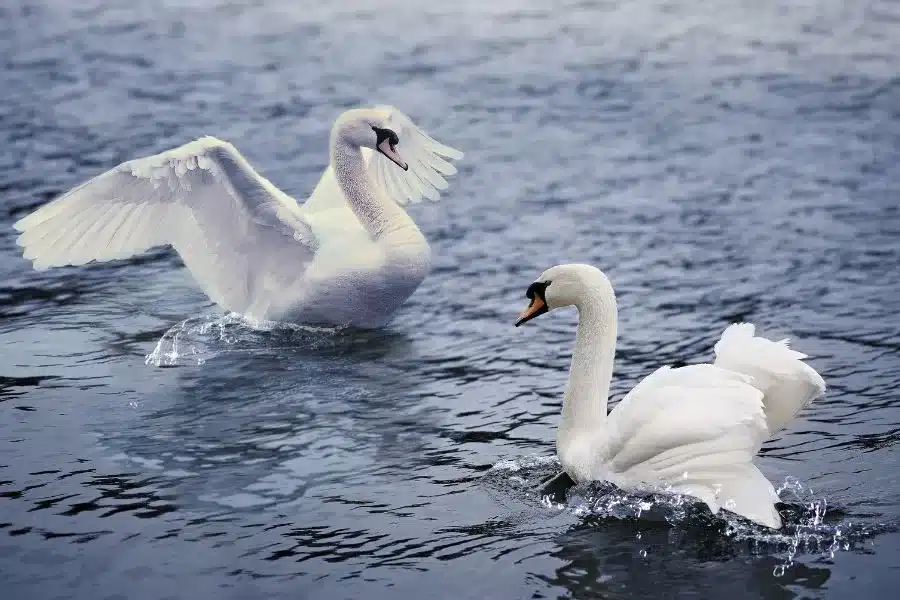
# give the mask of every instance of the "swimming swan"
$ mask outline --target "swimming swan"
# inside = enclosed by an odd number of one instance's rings
[[[257,173],[232,144],[209,136],[153,156],[128,161],[88,181],[14,223],[21,234],[16,241],[36,269],[126,258],[157,246],[172,245],[204,292],[223,309],[257,319],[375,327],[383,325],[423,281],[430,267],[430,245],[401,205],[426,198],[437,199],[456,169],[447,159],[458,160],[463,154],[432,139],[396,108],[386,106],[345,111],[334,123],[330,138],[330,163],[309,199],[302,206]]]
[[[715,515],[721,507],[767,527],[780,529],[782,520],[774,505],[779,499],[772,485],[752,462],[764,440],[787,424],[798,412],[825,391],[825,383],[817,372],[801,361],[807,356],[788,348],[787,340],[775,342],[756,336],[753,324],[731,324],[715,346],[716,362],[675,368],[661,367],[639,382],[607,416],[607,404],[617,336],[617,307],[613,288],[604,273],[590,265],[564,264],[547,269],[527,290],[528,306],[516,323],[516,327],[553,309],[573,305],[578,309],[579,321],[557,439],[557,453],[565,473],[575,482],[606,480],[624,489],[660,485],[672,492],[693,496],[706,503]]]

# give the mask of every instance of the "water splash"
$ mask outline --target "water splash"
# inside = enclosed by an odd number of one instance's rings
[[[664,523],[682,531],[703,529],[725,537],[737,549],[742,547],[751,554],[763,554],[777,557],[779,562],[773,569],[773,576],[782,577],[795,563],[798,556],[805,554],[831,561],[839,551],[849,551],[860,548],[865,541],[887,529],[883,526],[853,522],[842,517],[842,511],[828,505],[828,500],[792,477],[787,477],[776,490],[781,500],[779,508],[784,523],[781,530],[770,530],[727,511],[712,515],[704,504],[691,497],[667,492],[639,492],[622,490],[607,482],[597,482],[577,485],[569,489],[564,500],[542,494],[542,484],[561,470],[557,457],[531,455],[515,460],[501,460],[485,474],[485,483],[503,492],[537,504],[549,510],[569,513],[581,519],[604,520],[625,520]],[[641,557],[646,557],[646,549],[637,550]],[[639,545],[642,536],[639,530],[635,536]]]
[[[160,367],[175,366],[189,362],[201,367],[211,357],[218,353],[232,351],[251,351],[262,348],[269,350],[279,347],[279,342],[295,346],[305,335],[308,342],[310,335],[326,336],[333,335],[344,329],[340,327],[320,327],[251,319],[235,313],[224,315],[215,314],[189,318],[170,328],[158,341],[153,351],[145,357],[145,364]]]
[[[828,502],[826,497],[817,497],[813,490],[805,486],[795,478],[788,476],[776,490],[783,504],[787,504],[789,509],[798,514],[799,519],[785,519],[785,524],[782,531],[763,540],[767,543],[782,544],[786,541],[786,555],[784,561],[773,569],[773,576],[782,577],[793,564],[798,553],[817,554],[832,561],[838,551],[849,551],[857,542],[864,529],[847,520],[832,524],[826,523],[825,518],[828,511]],[[739,539],[747,534],[735,528],[733,535]],[[756,535],[754,540],[764,536]]]

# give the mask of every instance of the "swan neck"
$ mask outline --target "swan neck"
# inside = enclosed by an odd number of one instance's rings
[[[337,181],[353,212],[375,242],[395,234],[402,233],[409,237],[410,233],[418,233],[418,229],[405,210],[392,200],[377,192],[375,186],[368,173],[361,149],[350,144],[343,140],[338,135],[332,139],[331,150],[331,161]]]
[[[579,320],[569,377],[563,404],[563,424],[569,428],[596,428],[606,424],[608,399],[614,360],[617,331],[617,312],[614,294],[611,289],[598,291],[577,304]]]

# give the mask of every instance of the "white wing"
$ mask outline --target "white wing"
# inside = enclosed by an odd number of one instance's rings
[[[458,169],[449,161],[463,158],[462,152],[436,141],[413,123],[411,119],[394,107],[384,106],[377,108],[388,113],[388,125],[399,137],[398,151],[410,168],[405,172],[386,157],[367,148],[361,149],[367,165],[370,178],[379,191],[400,205],[419,202],[424,198],[438,200],[441,192],[449,186],[446,178],[454,175]],[[336,180],[333,168],[329,166],[303,207],[303,211],[307,214],[338,208],[347,207],[345,198]]]
[[[755,326],[747,323],[729,325],[715,346],[716,359],[714,365],[751,376],[755,386],[763,392],[765,409],[769,431],[773,434],[787,424],[801,410],[825,392],[826,386],[821,376],[811,367],[803,362],[806,355],[789,348],[787,339],[776,342],[755,336]]]
[[[377,186],[398,204],[415,203],[425,198],[437,200],[441,191],[449,187],[445,176],[453,176],[458,169],[445,159],[459,160],[463,157],[463,153],[434,140],[414,124],[405,114],[393,107],[379,107],[390,112],[388,126],[397,133],[399,138],[398,151],[409,166],[408,170],[399,169],[392,161],[380,153],[375,153],[369,163],[369,169]]]
[[[776,528],[782,524],[774,505],[778,498],[771,485],[752,462],[768,434],[761,391],[752,385],[750,377],[708,364],[699,364],[674,369],[664,366],[640,382],[611,413],[609,419],[610,442],[608,465],[624,481],[660,482],[668,485],[672,491],[692,495],[705,501],[714,513],[721,507],[768,526]]]
[[[22,233],[17,240],[36,269],[126,258],[155,246],[172,244],[189,270],[212,300],[228,310],[249,314],[276,300],[272,296],[302,276],[305,266],[313,257],[317,243],[296,202],[258,174],[231,144],[209,136],[157,155],[125,162],[72,190],[15,223],[14,227]]]

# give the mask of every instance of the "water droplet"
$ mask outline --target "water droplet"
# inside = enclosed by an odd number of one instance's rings
[[[777,565],[773,570],[773,575],[776,577],[780,577],[784,575],[785,574],[786,566],[784,565]]]
[[[642,549],[639,553],[642,558],[645,558],[647,555],[647,551],[646,549]]]

